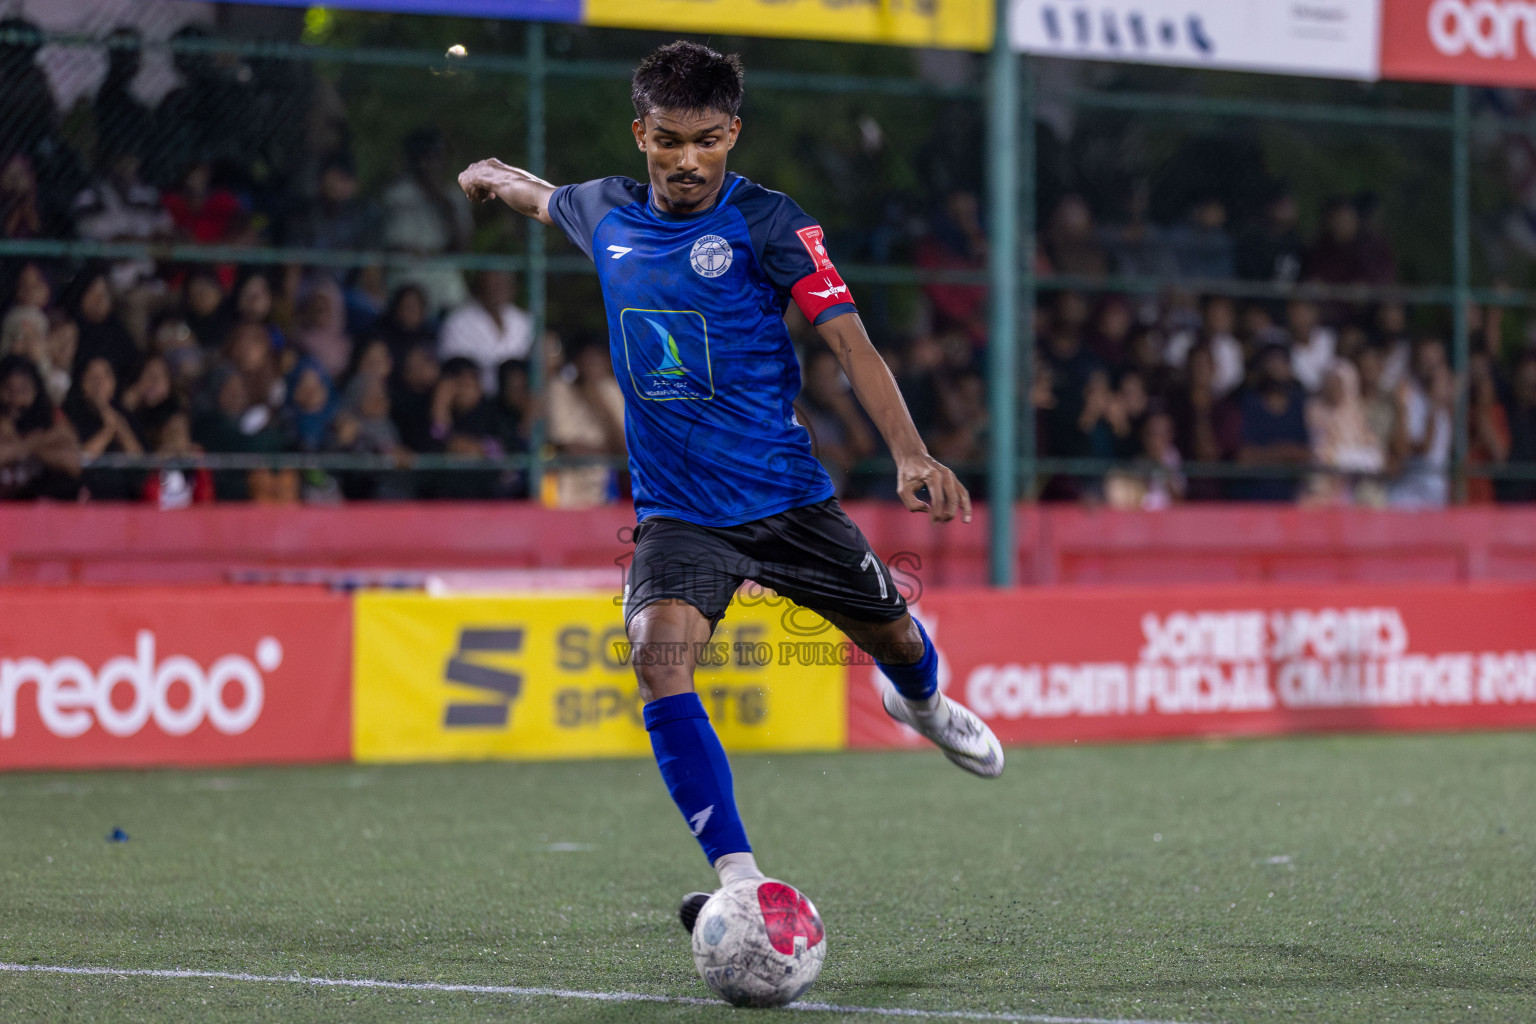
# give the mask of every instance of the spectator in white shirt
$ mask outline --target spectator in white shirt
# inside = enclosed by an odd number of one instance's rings
[[[1448,363],[1444,344],[1437,339],[1422,339],[1413,348],[1411,375],[1398,386],[1396,432],[1391,444],[1394,460],[1401,468],[1400,475],[1388,486],[1388,504],[1397,508],[1440,508],[1450,503],[1449,470],[1453,440],[1453,413],[1457,383]]]
[[[110,155],[103,161],[105,171],[75,197],[71,209],[80,238],[100,242],[168,240],[174,228],[171,214],[162,206],[159,191],[140,177],[140,159],[134,152],[126,151]],[[151,286],[157,292],[163,290],[163,284],[155,278],[156,266],[152,260],[128,260],[112,265],[109,279],[115,293],[124,294],[141,285]]]
[[[1338,338],[1332,329],[1321,324],[1317,304],[1304,300],[1293,300],[1288,307],[1288,325],[1292,339],[1291,353],[1293,374],[1309,394],[1315,394],[1321,389],[1326,375],[1335,362]]]
[[[486,393],[496,393],[498,367],[508,359],[527,359],[532,346],[533,322],[530,315],[512,304],[513,282],[510,274],[502,271],[480,271],[475,276],[471,290],[472,298],[451,312],[444,321],[439,335],[439,358],[444,361],[454,357],[464,357],[473,361],[481,371],[482,385]]]
[[[1165,350],[1165,360],[1170,366],[1182,371],[1193,348],[1202,343],[1210,348],[1215,365],[1215,376],[1212,384],[1215,396],[1219,399],[1232,393],[1244,382],[1245,364],[1242,346],[1235,336],[1236,315],[1232,300],[1221,295],[1206,298],[1202,325],[1198,330],[1188,329],[1178,332],[1171,337]]]

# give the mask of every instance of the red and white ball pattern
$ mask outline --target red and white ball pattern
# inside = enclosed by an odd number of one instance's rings
[[[692,953],[701,977],[714,992],[733,1005],[759,1007],[783,1006],[802,996],[817,979],[826,953],[825,929],[813,903],[795,888],[776,879],[741,879],[715,892],[700,911],[692,933]]]

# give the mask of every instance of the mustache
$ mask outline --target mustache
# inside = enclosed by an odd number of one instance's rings
[[[669,176],[666,180],[670,183],[692,183],[703,184],[706,180],[698,175],[685,173]]]

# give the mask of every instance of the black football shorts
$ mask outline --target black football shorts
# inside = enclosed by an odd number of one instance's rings
[[[737,589],[748,579],[805,608],[863,622],[889,622],[900,618],[908,609],[885,564],[874,554],[865,537],[834,498],[736,526],[711,527],[663,517],[651,517],[635,527],[636,548],[625,586],[624,605],[626,627],[637,612],[658,600],[680,600],[698,609],[714,626],[718,624]]]

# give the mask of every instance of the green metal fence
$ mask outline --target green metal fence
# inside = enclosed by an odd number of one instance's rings
[[[1399,301],[1449,312],[1454,369],[1464,375],[1470,355],[1469,304],[1536,309],[1536,293],[1473,281],[1473,100],[1467,87],[1416,87],[1414,97],[1436,105],[1384,106],[1376,92],[1356,86],[1357,102],[1315,98],[1316,87],[1302,80],[1262,79],[1269,96],[1206,94],[1206,86],[1238,80],[1234,76],[1203,72],[1164,77],[1184,89],[1055,89],[1040,79],[1041,62],[1010,53],[1000,38],[975,83],[939,84],[914,76],[752,69],[752,93],[804,98],[860,96],[904,103],[979,104],[986,128],[985,172],[991,254],[988,270],[940,272],[875,262],[842,262],[843,277],[863,286],[909,288],[932,282],[991,286],[987,363],[992,440],[984,470],[992,496],[1032,500],[1042,479],[1053,474],[1104,475],[1116,462],[1040,458],[1030,397],[1033,347],[1026,331],[1040,297],[1067,289],[1102,294],[1157,294],[1169,289],[1255,300],[1307,297],[1350,302]],[[1407,133],[1444,146],[1449,154],[1449,194],[1415,199],[1424,208],[1437,203],[1450,226],[1448,281],[1387,288],[1335,288],[1236,281],[1036,275],[1034,259],[1039,233],[1036,125],[1045,104],[1145,119],[1215,119],[1242,122],[1285,122],[1333,130]],[[507,154],[536,174],[548,173],[564,105],[581,102],[591,89],[619,98],[633,68],[630,60],[591,60],[562,55],[551,41],[561,29],[524,25],[522,50],[451,60],[425,50],[280,44],[213,38],[178,39],[166,45],[177,55],[285,64],[375,98],[426,88],[441,96],[445,110],[494,109],[501,115],[459,142],[505,153],[509,128],[520,135],[521,152]],[[381,249],[353,250],[84,241],[50,238],[0,240],[0,257],[148,259],[186,263],[300,264],[327,267],[502,269],[525,275],[528,308],[541,331],[549,317],[551,279],[593,272],[585,259],[555,248],[540,225],[516,225],[510,215],[480,240],[497,251],[443,253],[430,257]],[[244,457],[209,455],[200,463],[234,469],[248,461],[341,471],[389,470],[379,459],[324,455]],[[1467,395],[1458,390],[1452,474],[1457,482],[1478,476],[1531,479],[1530,467],[1468,467]],[[1011,583],[1013,538],[1010,516],[992,517],[993,581]],[[530,455],[481,465],[479,471],[527,469],[536,484],[551,461],[537,432]],[[1230,465],[1189,465],[1186,476],[1239,477],[1254,471]],[[1536,132],[1536,124],[1488,116],[1489,130]],[[418,468],[466,469],[461,459],[422,455]],[[161,462],[117,456],[101,460],[103,467],[146,468]],[[101,47],[103,40],[48,36],[55,45]],[[637,34],[625,36],[637,56],[655,40]],[[545,365],[537,350],[529,362],[536,389]],[[135,40],[114,40],[112,47],[135,47]],[[373,112],[385,125],[388,109]]]

